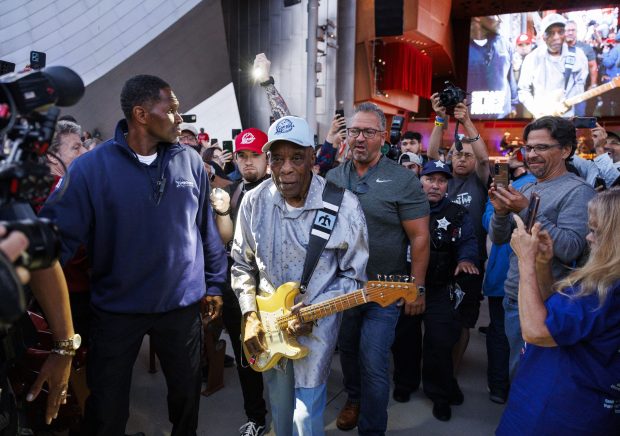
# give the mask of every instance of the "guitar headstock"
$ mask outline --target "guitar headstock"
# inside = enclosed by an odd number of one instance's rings
[[[414,277],[397,275],[383,276],[379,275],[379,280],[375,281],[369,281],[366,286],[366,297],[368,301],[376,302],[383,307],[390,305],[402,298],[407,302],[411,302],[416,300],[418,296],[418,292]]]

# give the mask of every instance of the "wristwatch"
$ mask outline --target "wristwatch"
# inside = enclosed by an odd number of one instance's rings
[[[270,85],[274,85],[275,82],[273,76],[270,76],[269,79],[263,82],[260,82],[260,86],[264,86],[263,87]]]
[[[421,296],[425,296],[426,290],[425,286],[421,285],[418,285],[417,287],[418,291],[418,295]]]
[[[54,341],[53,346],[51,352],[55,354],[66,355],[75,355],[76,350],[80,347],[81,343],[81,336],[78,334],[74,334],[71,338],[64,340]]]

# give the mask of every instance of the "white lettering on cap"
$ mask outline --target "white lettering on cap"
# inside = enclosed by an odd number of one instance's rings
[[[250,144],[254,142],[256,138],[255,137],[252,133],[248,132],[243,135],[241,140],[241,144]]]

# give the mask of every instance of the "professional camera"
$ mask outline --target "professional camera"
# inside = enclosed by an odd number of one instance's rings
[[[440,92],[438,96],[441,106],[445,107],[448,112],[452,112],[455,106],[459,103],[463,102],[467,95],[465,91],[458,87],[457,87],[450,82],[446,80],[444,90]]]
[[[60,111],[53,105],[68,106],[75,104],[84,94],[84,85],[81,78],[68,67],[54,66],[41,70],[22,73],[12,73],[0,76],[0,169],[0,221],[7,229],[9,233],[14,230],[22,231],[28,237],[30,244],[26,252],[17,263],[31,270],[50,267],[58,257],[60,246],[59,232],[55,226],[47,220],[37,218],[30,204],[45,197],[49,194],[54,178],[47,167],[45,155],[54,134],[56,121]],[[11,292],[8,286],[2,286],[2,293]]]

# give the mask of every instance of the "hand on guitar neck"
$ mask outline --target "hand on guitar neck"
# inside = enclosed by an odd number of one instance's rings
[[[291,308],[291,315],[298,315],[293,319],[288,321],[287,331],[291,336],[295,337],[303,335],[307,335],[312,332],[313,322],[302,322],[298,316],[301,309],[307,305],[303,302],[300,302]]]

